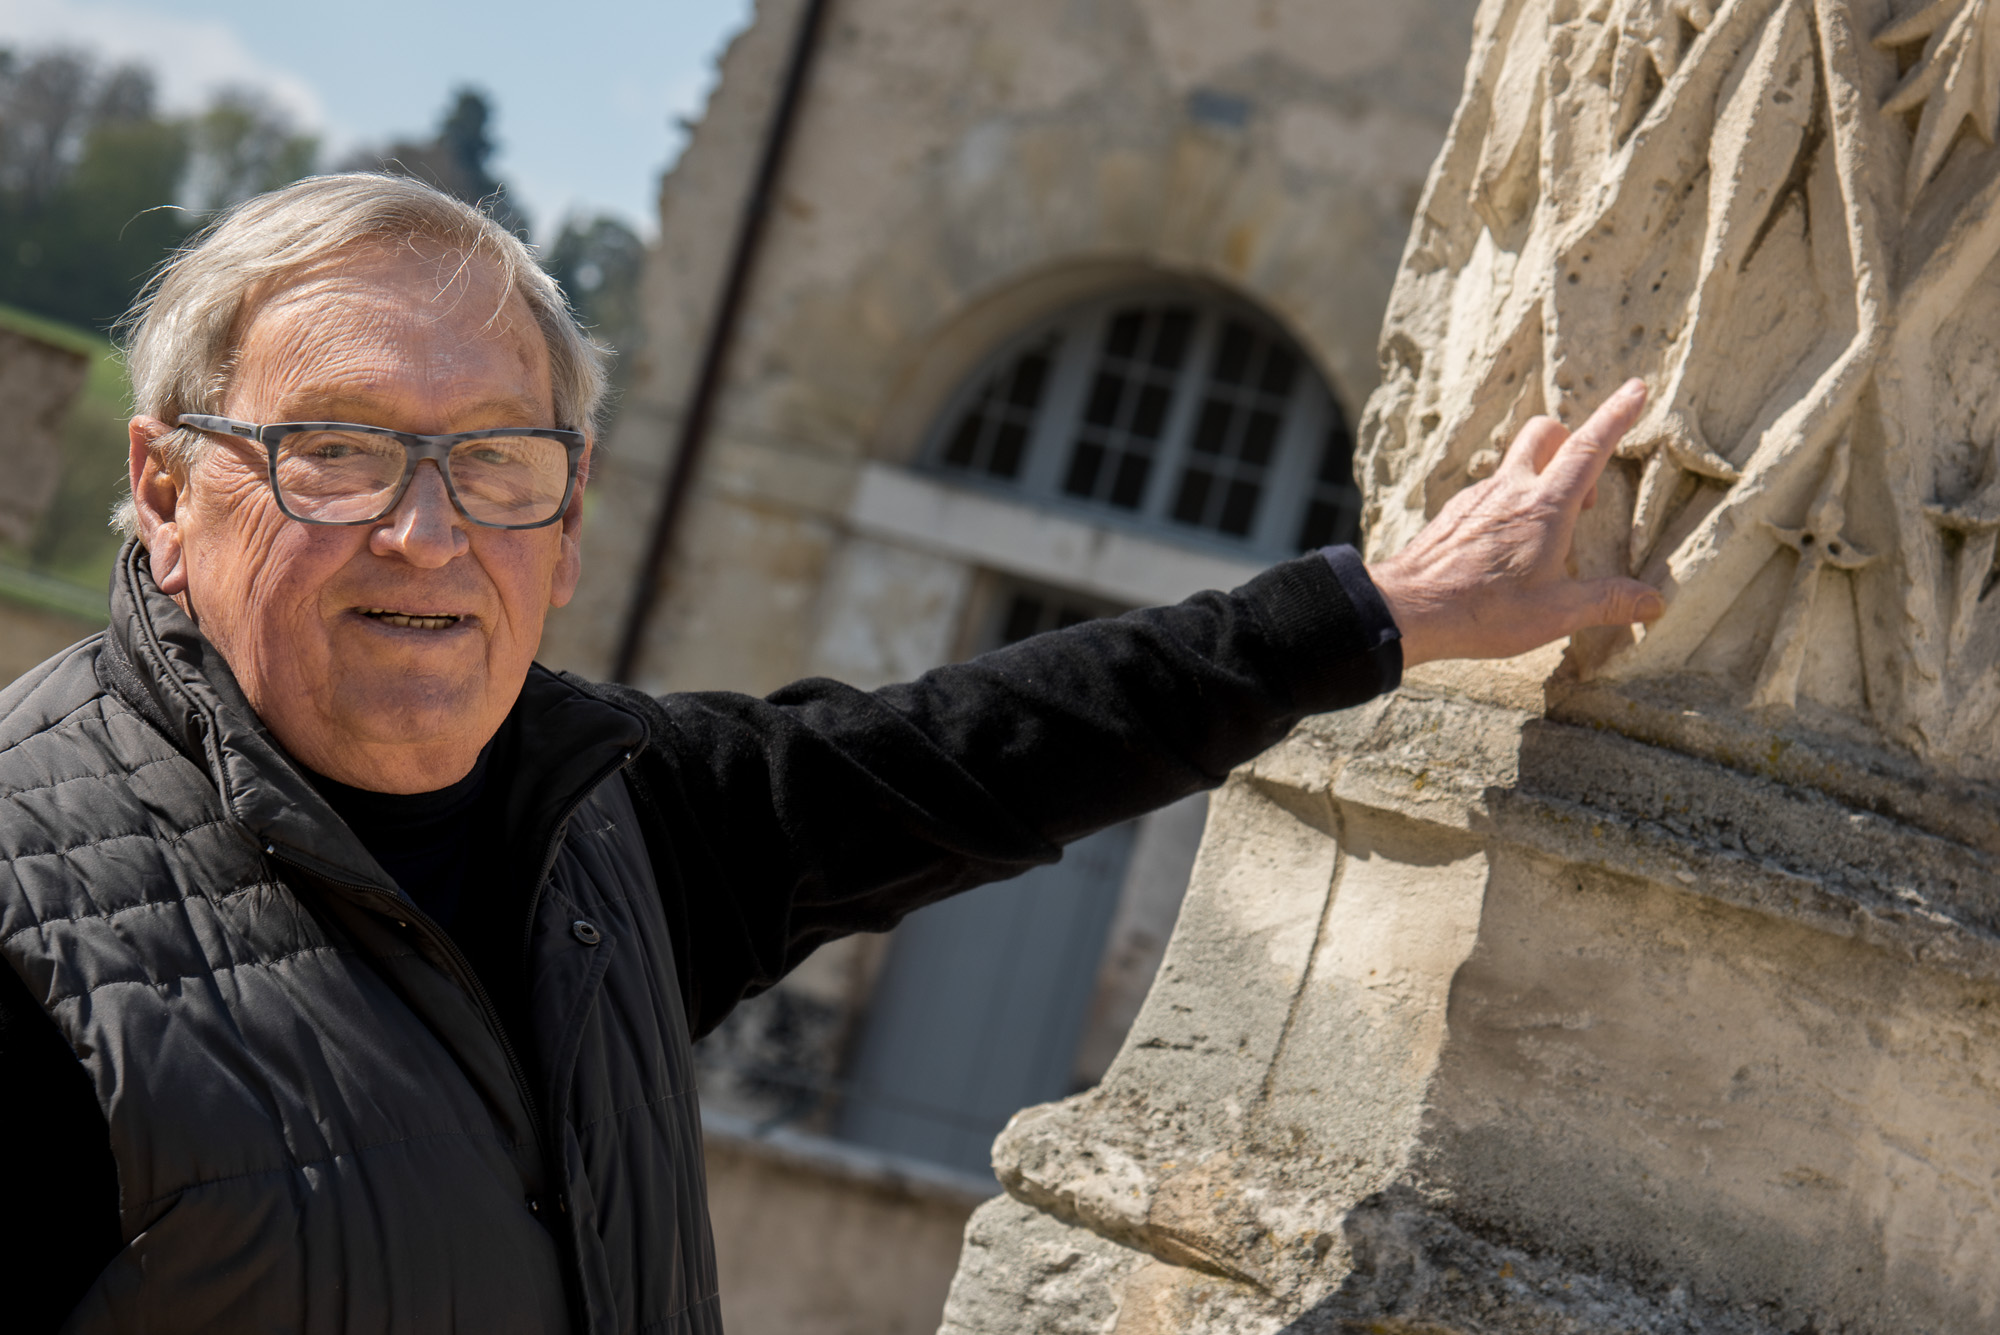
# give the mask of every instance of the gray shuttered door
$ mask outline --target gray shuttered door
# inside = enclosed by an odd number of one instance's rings
[[[844,1139],[983,1175],[990,1172],[990,1144],[1014,1111],[1068,1094],[1072,1065],[1134,841],[1136,825],[1130,822],[1072,844],[1061,862],[957,897],[914,914],[898,928],[857,1047],[839,1132]]]

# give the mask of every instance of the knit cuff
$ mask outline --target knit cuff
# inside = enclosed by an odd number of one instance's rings
[[[1402,671],[1400,632],[1356,552],[1351,547],[1334,547],[1273,567],[1239,590],[1250,602],[1292,668],[1295,699],[1303,712],[1314,713],[1356,706],[1398,687]]]

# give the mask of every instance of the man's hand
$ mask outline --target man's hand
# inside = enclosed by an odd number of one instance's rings
[[[1647,396],[1643,382],[1634,378],[1617,391],[1573,434],[1553,418],[1536,417],[1519,432],[1495,475],[1458,493],[1406,548],[1369,571],[1401,632],[1405,666],[1441,658],[1509,658],[1586,627],[1654,620],[1665,610],[1660,593],[1637,579],[1577,580],[1567,568],[1577,516],[1595,500],[1595,485],[1617,442],[1637,419]]]

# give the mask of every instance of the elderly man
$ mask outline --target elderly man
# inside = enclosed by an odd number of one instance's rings
[[[1215,783],[1310,713],[1365,701],[1425,657],[1514,654],[1580,627],[1655,616],[1658,596],[1634,581],[1576,582],[1564,570],[1573,522],[1644,393],[1629,385],[1573,436],[1549,420],[1528,427],[1495,477],[1457,497],[1407,551],[1369,572],[1345,549],[1286,562],[1236,591],[1055,633],[872,695],[813,680],[761,700],[719,693],[657,699],[534,666],[544,616],[577,586],[583,490],[603,382],[596,354],[524,247],[477,212],[407,180],[337,175],[245,203],[167,266],[133,316],[130,528],[106,632],[51,660],[0,695],[0,1109],[14,1149],[5,1288],[9,1330],[665,1331],[720,1330],[689,1046],[743,998],[768,987],[820,943],[1057,857],[1064,842]]]

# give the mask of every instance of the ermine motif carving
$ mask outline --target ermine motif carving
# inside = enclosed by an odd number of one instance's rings
[[[1731,683],[1741,705],[1863,721],[1880,737],[1973,776],[2000,773],[2000,263],[2000,0],[1487,0],[1480,10],[1466,92],[1415,223],[1384,333],[1385,381],[1369,405],[1362,449],[1374,549],[1393,550],[1455,490],[1491,470],[1512,433],[1536,412],[1578,421],[1628,373],[1646,376],[1654,397],[1606,480],[1577,552],[1586,573],[1634,573],[1662,584],[1670,609],[1644,636],[1588,641],[1573,651],[1580,669],[1622,681],[1696,672]]]

